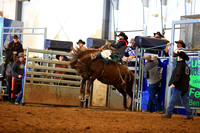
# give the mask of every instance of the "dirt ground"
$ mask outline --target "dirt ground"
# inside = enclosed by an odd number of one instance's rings
[[[156,133],[167,132],[179,132],[183,133],[187,132],[194,133],[200,132],[200,116],[195,116],[193,121],[189,120],[185,121],[183,115],[173,115],[172,119],[165,119],[161,118],[160,114],[149,113],[139,112],[134,112],[118,111],[102,109],[84,109],[77,107],[59,107],[39,105],[28,105],[24,106],[16,105],[12,105],[6,102],[0,102],[0,133],[20,132],[25,133],[36,133],[46,132],[57,133],[68,132],[72,133],[87,132],[97,133],[101,132],[128,133],[136,132],[139,133],[143,132],[147,133],[152,132]]]

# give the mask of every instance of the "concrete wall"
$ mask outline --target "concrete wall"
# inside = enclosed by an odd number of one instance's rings
[[[86,40],[88,37],[92,37],[101,38],[103,11],[103,0],[48,0],[32,0],[29,2],[23,2],[23,11],[22,18],[24,22],[24,27],[47,27],[47,39],[54,39],[66,41],[72,41],[75,43],[80,39]],[[24,38],[24,46],[32,47],[42,49],[43,47],[43,42],[42,38],[37,39],[36,37],[30,37],[32,36]]]

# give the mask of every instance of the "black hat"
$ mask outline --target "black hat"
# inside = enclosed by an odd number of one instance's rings
[[[66,56],[62,55],[56,55],[56,59],[60,60],[59,59],[59,57],[62,56],[64,57],[64,61],[68,61],[69,60]]]
[[[160,37],[164,37],[163,36],[160,32],[156,32],[155,34],[154,32],[154,37],[157,33]]]
[[[190,60],[189,59],[189,58],[185,52],[181,51],[182,52],[178,52],[176,55],[180,57],[182,59],[186,61]]]
[[[77,44],[81,43],[85,44],[85,42],[80,39],[79,40],[77,43]]]
[[[180,43],[184,49],[186,47],[185,42],[184,44],[183,40],[178,40],[180,41],[175,41],[175,43]]]
[[[17,35],[15,35],[14,34],[13,39],[19,39]]]
[[[120,36],[124,37],[124,40],[127,40],[128,38],[125,34],[124,32],[120,32],[120,34],[116,36]]]

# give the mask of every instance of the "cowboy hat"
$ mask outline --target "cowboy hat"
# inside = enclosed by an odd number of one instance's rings
[[[69,60],[66,56],[62,55],[56,55],[56,59],[60,60],[59,59],[59,57],[62,56],[64,57],[64,61],[68,61]]]
[[[182,59],[186,61],[190,60],[189,59],[189,58],[185,52],[181,51],[182,52],[178,52],[176,55],[180,57]]]
[[[160,32],[156,32],[155,34],[154,32],[154,37],[157,33],[160,37],[164,37],[163,36]]]
[[[184,49],[186,47],[185,42],[184,44],[183,40],[178,40],[180,41],[175,41],[175,43],[180,43]]]
[[[85,44],[85,42],[80,39],[79,40],[77,43],[78,45],[80,43]]]
[[[128,38],[125,34],[124,32],[120,32],[120,34],[116,36],[120,36],[124,37],[124,40],[127,40]]]

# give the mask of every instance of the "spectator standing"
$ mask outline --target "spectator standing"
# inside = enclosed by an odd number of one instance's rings
[[[190,70],[188,66],[185,61],[188,61],[189,59],[189,57],[182,51],[180,52],[178,52],[177,55],[180,59],[179,62],[177,59],[177,64],[173,72],[170,80],[168,86],[170,86],[171,89],[172,87],[172,94],[171,99],[169,105],[169,106],[165,115],[162,115],[163,119],[164,118],[170,119],[171,118],[174,107],[179,100],[181,100],[182,101],[184,106],[185,106],[187,116],[186,120],[190,120],[193,119],[192,111],[191,110],[189,104],[189,100],[187,97],[187,93],[189,89],[189,83],[190,79],[189,74],[190,76]]]
[[[158,66],[159,62],[157,58],[158,57],[154,57],[154,61],[151,60],[151,55],[147,55],[142,58],[145,59],[144,72],[144,76],[147,80],[147,82],[149,85],[149,98],[147,106],[147,112],[152,112],[153,103],[155,105],[157,110],[156,112],[159,113],[163,113],[162,108],[162,107],[159,101],[156,97],[156,95],[159,91],[159,83],[161,79],[160,75],[159,77]]]
[[[13,41],[9,43],[7,49],[11,50],[15,56],[18,56],[18,54],[24,51],[22,45],[19,41],[19,39],[17,35],[14,35],[13,40]]]
[[[11,102],[14,102],[15,100],[15,95],[19,93],[21,91],[22,87],[22,76],[24,72],[25,61],[24,60],[24,55],[23,53],[19,53],[18,58],[18,60],[14,62],[12,69],[12,87],[11,91],[12,89],[11,98]]]

